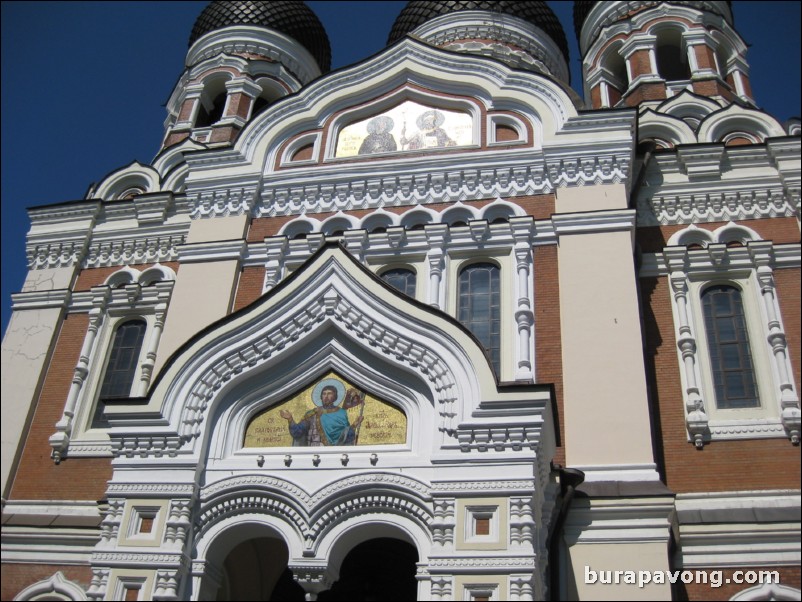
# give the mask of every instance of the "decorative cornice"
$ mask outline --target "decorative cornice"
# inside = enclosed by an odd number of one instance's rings
[[[316,492],[309,500],[310,505],[316,505],[325,500],[332,498],[336,494],[344,489],[353,488],[363,488],[367,486],[373,491],[378,487],[388,487],[397,488],[404,491],[413,491],[419,496],[425,499],[429,498],[429,486],[422,482],[402,475],[389,473],[367,473],[342,479]]]
[[[629,172],[629,149],[624,152],[617,149],[608,153],[566,156],[555,150],[552,157],[524,161],[512,160],[511,153],[498,151],[482,154],[482,161],[461,157],[459,162],[439,167],[433,164],[441,161],[428,161],[425,169],[398,168],[393,165],[383,165],[379,176],[361,176],[350,170],[317,167],[313,169],[293,170],[292,180],[282,174],[266,178],[258,199],[255,191],[237,186],[219,188],[203,194],[187,193],[193,218],[244,214],[249,212],[255,217],[277,216],[371,209],[476,200],[548,194],[560,187],[626,182]]]
[[[433,481],[432,485],[431,494],[433,497],[440,496],[452,496],[457,497],[474,495],[478,492],[486,493],[491,492],[495,493],[502,492],[506,494],[522,493],[526,493],[530,494],[535,487],[534,480],[527,479],[525,480],[511,480],[495,481],[491,480],[463,481]]]
[[[459,443],[459,448],[462,452],[477,451],[481,452],[510,450],[517,451],[524,449],[536,450],[541,438],[543,427],[543,423],[535,423],[523,424],[518,423],[511,425],[460,424],[455,432]]]
[[[536,564],[534,555],[516,556],[488,556],[484,557],[473,554],[469,557],[429,557],[428,569],[431,575],[439,573],[459,574],[474,573],[478,570],[490,571],[497,573],[519,572],[523,570],[533,570]]]
[[[26,248],[27,266],[29,270],[61,268],[71,267],[79,263],[81,259],[86,253],[88,237],[88,233],[83,233],[76,235],[69,233],[60,233],[57,239],[48,235],[48,240],[42,241],[40,236],[30,235]]]
[[[111,482],[107,488],[107,496],[112,497],[169,497],[173,498],[180,497],[189,497],[193,496],[197,488],[197,484],[167,483],[133,483]]]
[[[226,241],[220,241],[186,244],[181,245],[178,249],[179,259],[182,263],[191,263],[215,261],[230,260],[239,260],[244,256],[247,246],[246,242],[241,239]]]
[[[183,244],[186,238],[186,233],[178,234],[156,234],[149,236],[129,238],[125,237],[106,240],[93,240],[87,249],[82,263],[84,268],[106,267],[175,261],[178,259],[178,246]]]
[[[170,553],[166,552],[158,553],[145,553],[130,551],[111,552],[101,551],[95,551],[92,555],[91,562],[93,566],[121,566],[142,565],[152,569],[154,566],[165,567],[170,567],[183,566],[187,564],[186,557],[180,552]]]
[[[609,210],[593,212],[587,212],[560,214],[553,215],[551,219],[554,226],[554,231],[558,237],[562,235],[620,231],[634,231],[635,226],[636,214],[634,210],[624,209],[620,210]]]
[[[202,189],[194,190],[192,184],[188,184],[187,200],[193,219],[204,217],[229,216],[248,214],[258,205],[258,184],[243,182],[243,176],[236,181],[230,182],[204,182]],[[201,169],[205,167],[199,161],[203,158],[209,159],[205,152],[202,157],[190,157],[187,162],[193,167],[193,163],[197,163],[197,168]]]
[[[683,270],[693,274],[719,274],[725,271],[755,268],[755,263],[747,248],[739,247],[733,248],[711,244],[707,249],[689,250],[685,247],[667,247],[663,253],[650,253],[642,255],[639,277],[668,276],[672,269],[672,264],[678,259]],[[799,243],[772,245],[772,260],[770,265],[774,269],[797,268],[802,267],[802,249]]]
[[[11,296],[13,311],[38,309],[65,308],[70,301],[71,295],[69,289],[61,289],[59,290],[37,291],[14,293]]]
[[[258,475],[242,475],[213,483],[203,488],[200,493],[200,497],[204,504],[221,494],[229,491],[248,490],[256,488],[265,490],[273,488],[283,490],[289,496],[301,502],[307,507],[311,506],[311,498],[308,493],[298,486],[283,479]]]
[[[779,188],[761,188],[726,191],[702,190],[695,192],[656,194],[650,197],[639,196],[637,206],[639,226],[673,225],[706,222],[723,222],[739,220],[796,216],[799,210],[799,195],[787,195]]]

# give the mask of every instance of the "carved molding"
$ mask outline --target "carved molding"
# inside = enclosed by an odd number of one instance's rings
[[[441,431],[454,432],[451,424],[454,414],[453,406],[456,400],[456,383],[451,370],[440,357],[419,342],[402,334],[381,317],[369,315],[342,297],[334,287],[328,287],[291,313],[286,314],[282,321],[263,333],[260,339],[233,349],[219,359],[197,378],[181,414],[180,440],[187,442],[199,436],[208,405],[218,390],[233,377],[262,363],[275,353],[292,344],[328,320],[333,320],[358,338],[369,340],[372,347],[397,362],[401,362],[421,373],[431,382],[436,395],[441,419]],[[137,447],[130,447],[129,454],[137,453]]]
[[[186,234],[157,235],[157,234],[152,236],[132,238],[126,238],[104,241],[92,241],[86,250],[82,263],[82,267],[87,268],[105,267],[174,261],[178,260],[178,252],[177,247],[185,242]]]
[[[534,556],[528,555],[526,556],[469,557],[430,557],[429,562],[429,568],[430,572],[446,569],[450,572],[466,572],[478,569],[512,570],[529,569],[534,569],[536,564]]]
[[[671,195],[656,195],[650,198],[638,198],[638,222],[640,226],[673,225],[707,222],[723,222],[752,219],[796,216],[799,208],[799,195],[787,195],[780,189],[772,189],[732,191],[724,193],[712,191]]]
[[[611,154],[585,158],[563,158],[541,162],[539,168],[529,163],[510,167],[507,159],[502,165],[479,168],[451,167],[440,172],[429,170],[422,174],[398,174],[372,179],[356,180],[352,173],[344,172],[336,176],[317,174],[295,178],[292,183],[266,182],[258,197],[255,190],[239,188],[222,189],[188,196],[191,216],[195,218],[246,214],[250,211],[254,217],[266,217],[360,210],[474,200],[548,194],[560,187],[625,182],[629,173],[629,158]]]

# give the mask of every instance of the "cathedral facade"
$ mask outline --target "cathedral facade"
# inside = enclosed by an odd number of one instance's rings
[[[800,599],[800,122],[781,124],[753,103],[746,52],[729,2],[575,2],[574,17],[582,63],[584,101],[570,89],[566,33],[545,2],[413,1],[398,15],[383,52],[332,72],[327,32],[304,2],[211,2],[194,23],[184,69],[169,99],[162,146],[151,164],[130,163],[91,186],[84,200],[31,208],[27,249],[29,271],[3,341],[2,599],[127,600],[354,599],[487,600]]]

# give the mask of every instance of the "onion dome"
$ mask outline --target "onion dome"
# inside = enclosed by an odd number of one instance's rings
[[[488,1],[461,0],[455,1],[425,1],[411,1],[401,12],[395,21],[388,39],[388,44],[392,44],[426,22],[443,15],[464,11],[482,11],[504,14],[524,20],[537,27],[547,34],[560,50],[566,63],[568,62],[569,53],[565,34],[559,20],[544,1],[512,1],[508,0]]]
[[[322,24],[313,11],[302,1],[218,1],[210,2],[196,20],[189,39],[190,47],[206,33],[234,25],[247,25],[263,27],[277,31],[291,37],[308,50],[315,59],[322,72],[329,71],[331,63],[331,51],[328,37]]]

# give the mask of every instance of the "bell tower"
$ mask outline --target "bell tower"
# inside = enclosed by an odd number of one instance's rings
[[[245,125],[265,108],[280,98],[292,93],[330,69],[331,55],[328,37],[319,19],[303,2],[287,1],[242,1],[230,2],[219,1],[210,3],[197,19],[191,32],[184,70],[167,104],[168,114],[162,148],[170,147],[188,138],[210,146],[223,146],[231,143]]]
[[[685,90],[726,103],[737,101],[754,106],[749,80],[749,66],[745,59],[747,47],[735,29],[730,2],[605,2],[581,1],[574,4],[574,24],[579,41],[586,97],[593,108],[635,106],[652,101],[661,101],[678,95]]]

